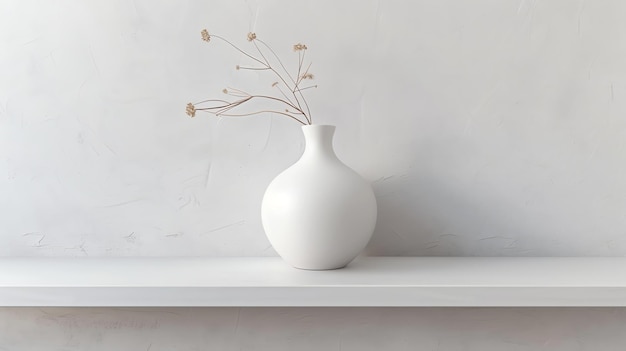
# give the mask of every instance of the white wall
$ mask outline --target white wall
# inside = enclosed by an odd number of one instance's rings
[[[588,308],[574,309],[528,308],[509,309],[491,308],[468,309],[462,308],[221,308],[195,309],[191,308],[129,309],[19,309],[0,309],[0,350],[20,351],[24,350],[157,351],[183,350],[188,351],[283,350],[294,351],[345,350],[366,351],[395,350],[410,351],[446,351],[450,350],[477,351],[564,351],[581,350],[604,351],[622,351],[626,342],[626,315],[623,309],[606,309]]]
[[[7,0],[0,2],[0,240],[1,256],[147,256],[174,255],[245,256],[276,255],[261,231],[259,205],[265,187],[276,174],[296,160],[303,147],[298,125],[279,115],[227,120],[204,115],[191,119],[184,115],[185,103],[219,95],[224,87],[266,88],[274,80],[263,73],[235,71],[234,65],[247,63],[243,57],[215,40],[208,44],[199,40],[202,27],[247,47],[246,35],[250,30],[273,45],[283,58],[295,59],[290,49],[295,42],[306,42],[319,88],[309,94],[316,122],[338,125],[335,142],[339,156],[373,182],[379,202],[379,223],[367,253],[375,255],[626,255],[626,144],[626,41],[625,2],[572,0],[318,1],[63,1]],[[563,310],[541,309],[372,309],[354,310],[268,309],[128,310],[0,309],[0,350],[204,349],[212,342],[224,342],[222,349],[290,349],[308,343],[324,348],[365,349],[374,349],[383,337],[393,338],[396,350],[417,342],[428,350],[491,350],[577,349],[585,350],[618,349],[624,338],[616,332],[626,321],[620,309]],[[222,327],[232,333],[234,314],[241,314],[234,334],[222,335]],[[265,331],[275,339],[261,343]]]

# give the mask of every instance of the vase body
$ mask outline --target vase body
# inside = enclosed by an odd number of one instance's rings
[[[314,270],[322,270],[342,268],[355,258],[365,247],[371,238],[376,223],[377,211],[376,200],[370,184],[353,170],[341,162],[335,154],[332,143],[335,127],[326,125],[309,125],[302,128],[305,139],[305,149],[301,158],[293,165],[277,176],[269,185],[263,198],[262,207],[262,221],[265,232],[270,242],[279,255],[288,263],[296,268]]]

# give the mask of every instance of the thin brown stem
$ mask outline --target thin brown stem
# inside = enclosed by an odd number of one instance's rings
[[[258,46],[255,39],[252,42],[256,49],[259,53],[265,62],[268,68],[269,66],[270,68],[270,64],[268,60]]]
[[[225,112],[229,111],[234,108],[250,100],[250,98],[246,99],[243,99],[232,103],[219,109],[217,109],[216,114],[221,114]],[[213,110],[215,109],[217,108],[213,108]]]
[[[229,103],[228,101],[219,99],[207,99],[209,100],[204,100],[199,102],[193,103],[193,105],[197,105],[208,102],[218,102]]]
[[[275,52],[268,44],[261,40],[256,39],[264,45],[274,56],[277,60],[282,69],[285,71],[292,82],[295,88],[290,88],[291,92],[294,97],[295,101],[299,108],[299,110],[304,111],[301,102],[300,104],[300,99],[295,92],[297,89],[298,82],[291,76],[278,56]],[[301,97],[307,109],[309,115],[304,114],[306,119],[309,124],[311,124],[310,112],[305,99],[303,95],[300,92],[300,97]],[[283,77],[274,69],[267,60],[267,64],[272,70],[281,80],[288,88],[290,87]],[[296,78],[298,79],[302,67],[303,57],[301,58],[300,51],[299,53],[298,75]],[[259,51],[261,50],[256,46]]]
[[[310,110],[310,109],[306,100],[303,96],[303,100],[303,101],[305,105],[307,112],[305,115],[309,124],[312,124],[312,116]],[[303,95],[302,92],[299,88],[298,91],[299,92],[302,97]]]
[[[280,86],[281,85],[276,85],[276,87],[284,98],[288,101],[293,104],[293,103],[290,98],[286,95]]]
[[[259,39],[255,39],[264,45],[273,55],[274,56],[281,67],[285,72],[292,82],[294,84],[295,84],[295,80],[293,78],[289,73],[289,72],[285,67],[280,58],[274,51],[270,46],[263,41]],[[288,86],[289,85],[285,83],[285,85],[287,85]]]
[[[307,120],[311,125],[312,123],[312,116],[307,102],[303,95],[302,91],[303,90],[298,87],[301,82],[302,82],[303,78],[299,77],[298,83],[295,85],[294,96],[296,90],[300,95],[301,96],[306,108],[307,112]],[[302,76],[303,77],[305,76],[304,75],[308,74],[310,68],[312,64],[310,62]]]
[[[300,76],[299,74],[298,80],[295,87],[294,88],[294,93],[298,88],[299,84],[306,78],[304,78],[309,72],[310,68],[312,64],[313,63],[309,63],[306,70]]]
[[[268,67],[257,67],[259,68],[254,67],[250,67],[238,66],[237,69],[240,70],[254,70],[259,71],[266,70],[270,70],[270,68]]]
[[[301,79],[300,76],[301,76],[302,60],[303,54],[302,56],[301,51],[298,51],[298,70],[296,80],[293,91],[295,91]]]
[[[242,117],[254,115],[264,113],[274,113],[286,116],[295,120],[300,123],[304,125],[306,125],[306,123],[291,115],[287,113],[279,111],[273,110],[261,110],[263,111],[258,111],[250,113],[240,114],[228,114],[218,113],[220,114],[215,113],[215,115],[219,116],[236,117]]]
[[[254,98],[259,99],[264,99],[276,101],[285,104],[294,109],[300,114],[304,115],[306,119],[306,113],[297,106],[283,99],[271,96],[263,95],[248,95],[242,99],[232,102],[228,102],[221,100],[206,100],[206,102],[216,101],[225,103],[225,105],[215,106],[209,107],[197,108],[197,110],[212,110],[227,109],[231,109],[251,100]]]
[[[214,37],[224,41],[241,53],[255,61],[260,62],[258,63],[264,64],[263,61],[262,61],[248,53],[244,51],[228,40],[220,36],[215,35],[211,35],[211,37]]]
[[[226,89],[228,95],[239,97],[247,97],[252,96],[252,95],[242,90],[234,88],[229,87]],[[233,92],[237,94],[233,94],[230,92]],[[235,95],[238,94],[240,95]]]
[[[289,85],[280,73],[275,69],[274,69],[269,61],[262,52],[256,43],[254,43],[257,50],[264,59],[265,59],[267,67],[272,70],[287,87],[289,87]],[[273,54],[278,60],[280,65],[287,74],[293,82],[293,78],[289,75],[288,71],[284,67],[284,66],[276,54],[271,48],[270,46],[261,41]],[[304,111],[298,97],[290,87],[295,100],[295,105],[298,105],[299,110]],[[305,117],[310,124],[309,118],[305,113]],[[301,68],[299,66],[299,71]]]
[[[260,98],[273,100],[286,104],[291,107],[298,111],[300,113],[306,116],[306,115],[303,110],[296,106],[297,105],[292,104],[287,101],[286,100],[270,96],[260,95],[252,95],[251,98]]]
[[[225,104],[223,105],[208,107],[204,107],[196,108],[196,110],[208,110],[219,109],[231,106],[235,104],[239,104],[240,99],[236,102],[231,102],[223,100],[206,100],[202,102],[201,103],[211,102],[219,102]],[[200,104],[200,103],[195,104],[197,105]]]

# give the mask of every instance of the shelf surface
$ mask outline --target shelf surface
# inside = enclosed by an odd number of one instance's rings
[[[626,257],[589,258],[519,258],[367,257],[359,258],[343,269],[330,271],[305,271],[292,268],[278,258],[0,258],[0,306],[318,306],[460,306],[467,307],[490,306],[626,306]]]

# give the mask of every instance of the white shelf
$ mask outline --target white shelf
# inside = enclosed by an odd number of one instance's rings
[[[626,258],[372,258],[359,258],[344,269],[332,271],[304,271],[288,267],[280,258],[0,258],[0,306],[626,306]]]

